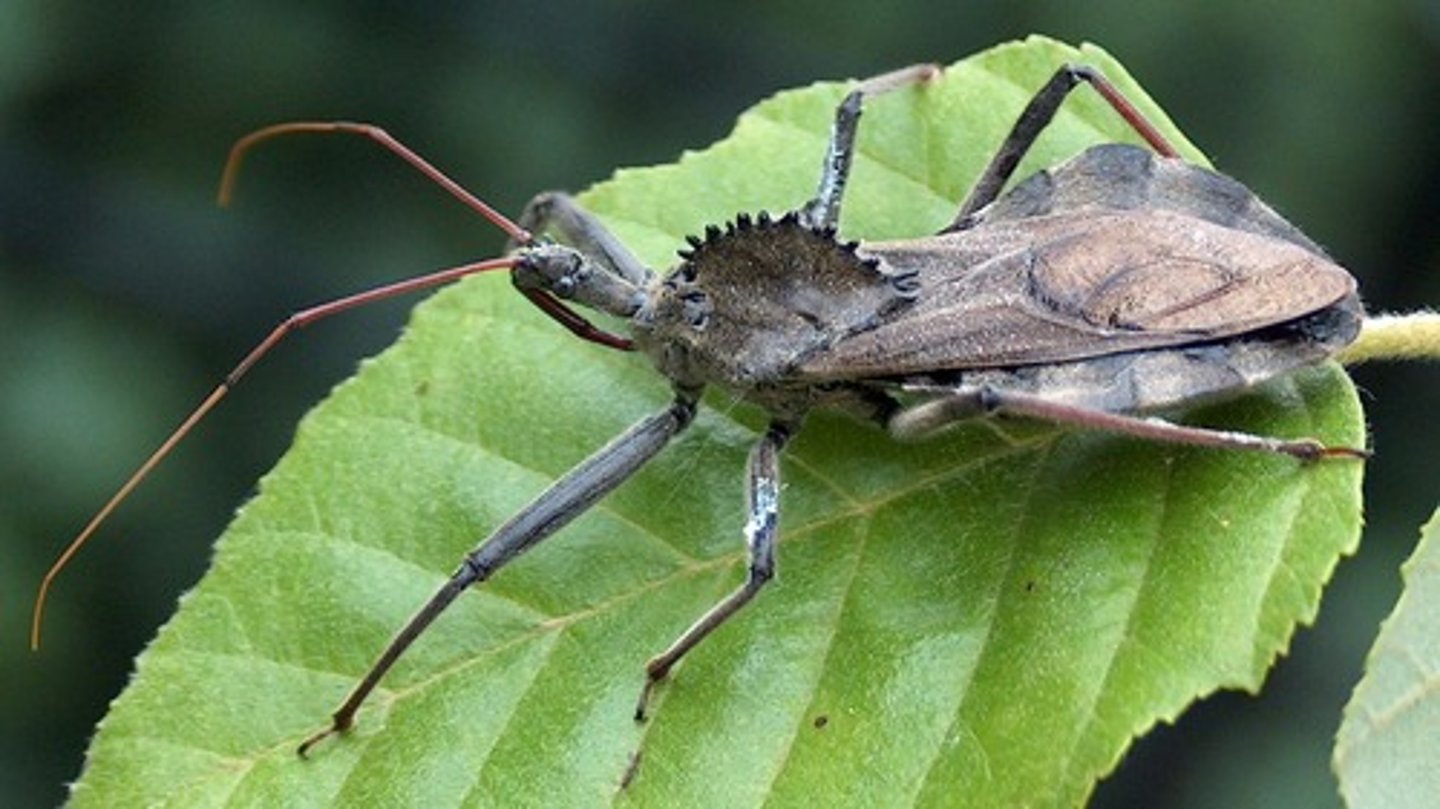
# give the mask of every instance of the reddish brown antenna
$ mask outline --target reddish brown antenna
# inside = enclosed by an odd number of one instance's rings
[[[45,602],[54,579],[110,515],[266,353],[292,332],[321,319],[373,302],[449,283],[475,273],[512,268],[518,259],[498,258],[449,268],[352,294],[295,312],[278,325],[246,355],[118,489],[57,558],[43,578],[35,600],[31,632],[31,649],[38,649]],[[517,244],[528,245],[535,241],[531,234],[466,190],[378,126],[349,122],[294,122],[265,127],[239,139],[232,148],[222,176],[218,198],[222,207],[230,201],[241,164],[248,151],[258,143],[278,136],[299,133],[347,133],[365,136],[391,151],[503,231]],[[558,313],[545,310],[574,331],[581,326],[562,319]],[[557,300],[549,302],[563,309]],[[572,319],[584,322],[577,314]]]
[[[371,139],[402,159],[464,204],[504,231],[509,238],[518,244],[529,244],[534,241],[533,236],[460,185],[380,127],[371,124],[341,121],[329,122],[290,122],[267,126],[242,137],[233,145],[222,174],[217,201],[222,207],[228,205],[232,197],[239,170],[247,153],[259,143],[283,135],[307,133],[332,134],[336,133],[355,134]]]

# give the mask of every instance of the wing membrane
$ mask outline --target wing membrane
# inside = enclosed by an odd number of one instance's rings
[[[1015,220],[922,240],[866,244],[863,251],[879,258],[893,269],[918,271],[921,291],[915,303],[888,316],[876,328],[844,338],[798,367],[800,378],[859,378],[1068,361],[1234,336],[1302,317],[1332,305],[1355,293],[1355,280],[1326,257],[1289,242],[1227,227],[1168,210],[1070,212]]]

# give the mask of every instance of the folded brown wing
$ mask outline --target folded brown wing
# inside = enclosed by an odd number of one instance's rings
[[[887,317],[877,328],[845,338],[799,364],[795,375],[807,379],[848,379],[918,374],[934,371],[1058,362],[1230,337],[1302,317],[1336,303],[1355,292],[1354,278],[1327,258],[1289,242],[1236,230],[1174,212],[1159,210],[1054,215],[1024,219],[923,240],[867,244],[862,251],[879,258],[893,270],[918,270],[921,291],[916,301]]]

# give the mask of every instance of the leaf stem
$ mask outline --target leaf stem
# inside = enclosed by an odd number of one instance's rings
[[[1367,317],[1357,340],[1341,352],[1337,358],[1344,365],[1351,366],[1374,360],[1400,360],[1423,359],[1440,360],[1440,313],[1429,311],[1419,311],[1405,314],[1385,314]]]

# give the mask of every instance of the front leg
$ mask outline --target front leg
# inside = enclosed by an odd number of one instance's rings
[[[562,241],[635,286],[643,287],[650,281],[653,274],[601,221],[597,216],[584,208],[571,196],[563,192],[553,191],[537,194],[525,207],[517,221],[519,227],[536,234],[552,230]],[[517,245],[512,243],[509,248],[513,250]]]
[[[656,684],[663,680],[680,659],[751,600],[775,575],[774,546],[778,523],[780,488],[779,454],[793,433],[791,425],[773,422],[764,436],[751,452],[748,465],[748,517],[744,528],[749,558],[746,582],[705,613],[665,650],[646,663],[646,679],[635,712],[635,721],[644,721],[649,698]]]
[[[562,192],[546,192],[537,195],[527,205],[518,219],[520,229],[527,234],[537,234],[547,231],[555,232],[562,242],[584,257],[586,263],[599,269],[608,278],[612,275],[628,292],[607,305],[586,304],[627,319],[634,311],[623,311],[624,307],[632,305],[638,308],[639,293],[652,281],[653,274],[595,215],[582,207],[570,196]],[[507,245],[507,252],[520,252],[523,259],[512,276],[518,290],[540,310],[579,338],[615,349],[628,351],[636,349],[632,340],[599,327],[563,301],[576,293],[557,285],[522,280],[529,269],[545,262],[548,248],[554,247],[532,235],[523,243],[512,239]]]
[[[652,458],[693,421],[698,394],[678,391],[675,401],[664,410],[641,421],[559,479],[466,556],[457,570],[420,610],[403,627],[333,715],[331,725],[305,739],[297,752],[303,757],[322,740],[350,729],[362,704],[392,666],[429,625],[469,587],[485,580],[513,559],[556,532],[642,468]]]

